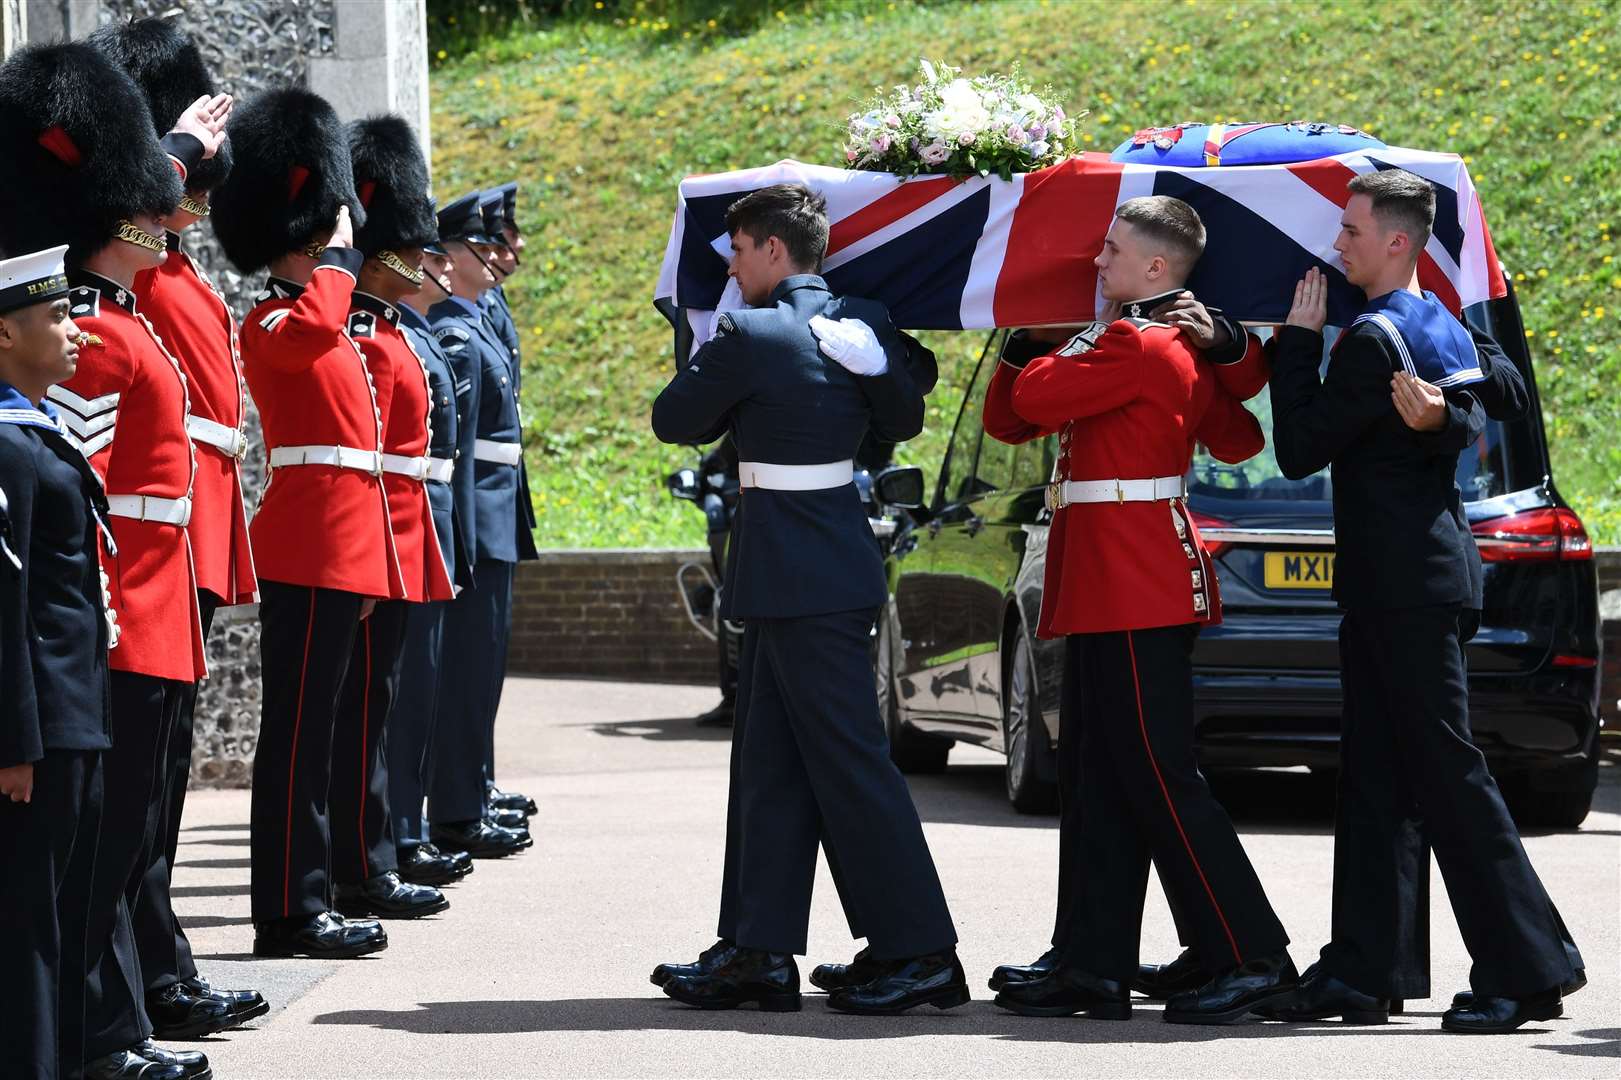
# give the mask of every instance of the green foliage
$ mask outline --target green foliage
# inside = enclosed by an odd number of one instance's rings
[[[519,216],[531,244],[508,290],[526,349],[525,411],[541,544],[550,546],[683,545],[698,543],[702,526],[693,510],[663,494],[662,476],[694,459],[690,451],[658,445],[647,430],[650,402],[672,373],[670,330],[650,301],[682,176],[758,165],[784,157],[838,164],[845,118],[865,96],[911,78],[920,55],[944,59],[972,73],[1022,67],[1034,83],[1052,83],[1068,111],[1092,110],[1079,126],[1081,149],[1108,150],[1137,128],[1192,119],[1313,119],[1354,124],[1395,144],[1464,154],[1483,196],[1497,249],[1515,277],[1532,344],[1558,484],[1599,542],[1621,543],[1621,262],[1614,231],[1621,226],[1620,16],[1613,3],[1547,1],[1506,4],[1176,2],[919,4],[854,1],[834,4],[732,5],[617,3],[541,19],[438,66],[433,77],[434,152],[440,196],[520,177]],[[925,335],[941,356],[942,384],[929,401],[929,429],[897,456],[933,469],[949,434],[962,382],[985,341],[980,333]]]

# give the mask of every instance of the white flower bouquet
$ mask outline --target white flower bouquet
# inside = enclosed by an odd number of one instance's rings
[[[1076,121],[1086,113],[1068,116],[1050,87],[1034,90],[1016,66],[1010,74],[963,77],[959,68],[919,61],[923,80],[915,87],[896,86],[890,94],[877,96],[849,117],[844,151],[846,168],[893,173],[898,175],[945,174],[961,178],[996,174],[1008,180],[1014,172],[1027,172],[1064,161],[1074,140]]]

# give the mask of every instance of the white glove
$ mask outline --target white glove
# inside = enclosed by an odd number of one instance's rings
[[[820,351],[859,377],[884,374],[888,368],[888,358],[870,326],[861,320],[850,318],[834,321],[821,316],[813,316],[808,323],[818,340]]]
[[[113,607],[110,592],[110,579],[103,568],[99,572],[104,608],[104,615],[109,631],[109,649],[116,648],[121,638],[122,629],[117,622],[117,614]]]

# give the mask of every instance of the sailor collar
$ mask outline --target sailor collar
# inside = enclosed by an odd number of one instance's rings
[[[393,326],[398,327],[401,317],[399,308],[372,294],[356,290],[352,293],[351,302],[352,308],[367,311],[383,319]]]
[[[1121,315],[1126,318],[1147,319],[1153,310],[1176,299],[1185,291],[1184,287],[1180,286],[1155,295],[1123,302],[1121,306]]]
[[[75,287],[70,291],[71,316],[91,316],[99,314],[97,296],[105,298],[132,315],[137,314],[134,291],[91,271],[80,268],[68,271],[69,282]]]
[[[28,400],[24,394],[9,383],[0,380],[0,423],[10,423],[43,428],[61,433],[62,427],[56,408],[46,399],[36,404]]]

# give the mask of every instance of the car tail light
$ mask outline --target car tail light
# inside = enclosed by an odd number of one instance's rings
[[[1590,560],[1594,557],[1592,543],[1579,517],[1571,510],[1560,508],[1543,508],[1474,523],[1472,527],[1483,562],[1500,562],[1571,560]]]
[[[1218,558],[1225,549],[1231,545],[1229,541],[1210,540],[1205,534],[1211,530],[1218,530],[1231,528],[1230,523],[1190,509],[1189,516],[1203,539],[1207,550],[1212,559]]]
[[[1598,661],[1596,657],[1567,654],[1558,654],[1552,657],[1551,664],[1557,668],[1568,668],[1589,669],[1597,667]]]

